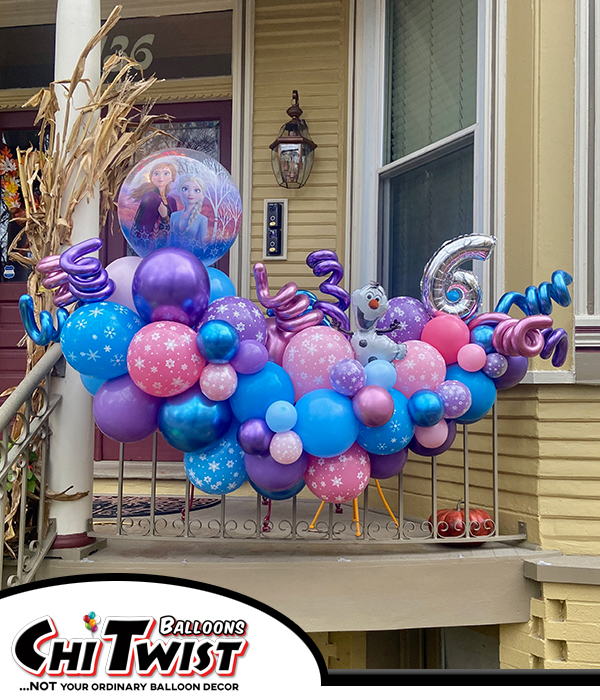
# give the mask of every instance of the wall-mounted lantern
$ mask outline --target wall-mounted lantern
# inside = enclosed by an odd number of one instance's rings
[[[311,140],[305,120],[300,119],[303,112],[299,104],[298,93],[295,89],[292,93],[292,106],[286,111],[291,120],[283,125],[277,138],[270,146],[272,150],[271,159],[273,171],[278,184],[283,187],[293,189],[299,188],[306,184],[312,168],[314,157],[314,151],[318,146]]]

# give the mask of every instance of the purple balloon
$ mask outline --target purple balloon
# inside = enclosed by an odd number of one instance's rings
[[[351,359],[344,359],[337,362],[332,368],[330,372],[330,379],[333,389],[344,396],[351,397],[366,385],[366,373],[363,366],[359,361]]]
[[[448,436],[442,445],[436,448],[427,448],[420,444],[414,436],[408,445],[408,449],[418,455],[426,457],[438,456],[447,450],[453,443],[457,434],[456,422],[452,420],[447,420],[448,430]]]
[[[377,328],[382,329],[388,328],[392,325],[393,321],[398,321],[400,325],[399,329],[388,334],[388,337],[398,344],[410,340],[419,340],[423,329],[426,323],[431,319],[422,303],[414,298],[401,296],[390,299],[389,302],[390,307],[386,313],[381,317],[377,323]]]
[[[241,374],[254,374],[263,369],[269,358],[269,353],[264,344],[256,340],[243,340],[240,344],[237,354],[230,362],[235,371]]]
[[[241,424],[237,433],[237,439],[240,446],[248,455],[259,455],[268,453],[271,440],[274,434],[269,428],[266,422],[261,419],[250,419]]]
[[[102,384],[96,393],[93,404],[94,417],[99,429],[108,437],[121,442],[133,442],[141,440],[149,436],[157,429],[159,408],[163,402],[162,398],[149,395],[144,392],[135,385],[127,373],[114,379],[110,379]]]
[[[302,480],[308,466],[308,454],[304,451],[299,459],[289,465],[283,465],[277,462],[269,455],[262,456],[246,454],[244,460],[249,479],[259,487],[266,490],[275,492],[286,491]]]
[[[234,296],[227,296],[211,303],[202,318],[202,323],[212,320],[223,320],[231,324],[238,332],[241,340],[254,340],[266,344],[267,334],[267,326],[265,318],[259,308],[250,301],[242,297]]]
[[[455,419],[464,415],[471,407],[472,399],[471,393],[467,386],[461,382],[456,380],[448,380],[443,382],[436,387],[435,392],[442,398],[444,405],[444,413],[443,417],[447,419]]]
[[[408,455],[408,446],[398,452],[387,455],[380,455],[369,453],[371,469],[371,478],[376,479],[386,479],[397,475],[404,467],[406,463]]]
[[[489,354],[488,353],[485,364],[482,370],[485,375],[493,379],[499,378],[505,374],[508,368],[508,362],[505,356],[498,353],[493,352]]]
[[[137,311],[146,323],[164,320],[176,321],[192,327],[196,327],[207,308],[210,295],[210,282],[207,270],[201,261],[189,251],[177,248],[164,248],[155,251],[146,257],[138,266],[133,277],[132,294]]]
[[[528,368],[528,359],[521,356],[510,356],[506,358],[508,362],[508,367],[505,373],[501,376],[499,378],[493,379],[497,390],[502,390],[511,388],[517,385],[524,377]]]

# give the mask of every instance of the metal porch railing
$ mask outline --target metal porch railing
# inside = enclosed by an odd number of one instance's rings
[[[26,583],[32,580],[40,564],[50,548],[56,536],[55,523],[47,518],[47,489],[46,478],[50,440],[49,417],[59,403],[61,398],[50,393],[52,369],[62,357],[61,346],[53,345],[38,363],[0,407],[0,511],[3,515],[3,554],[0,558],[0,589]]]

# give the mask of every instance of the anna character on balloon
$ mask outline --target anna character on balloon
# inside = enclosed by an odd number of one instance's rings
[[[208,218],[202,214],[202,208],[205,196],[205,184],[199,176],[187,175],[180,180],[178,188],[178,194],[184,206],[183,210],[174,212],[170,220],[170,230],[169,245],[184,248],[191,251],[199,257],[207,243]]]
[[[172,184],[178,175],[175,165],[168,161],[159,161],[153,165],[150,175],[149,181],[145,182],[132,192],[131,197],[134,201],[140,201],[132,227],[131,234],[138,242],[137,252],[144,258],[156,249],[164,247],[169,243],[170,219],[172,214],[177,211],[177,200],[169,194]]]

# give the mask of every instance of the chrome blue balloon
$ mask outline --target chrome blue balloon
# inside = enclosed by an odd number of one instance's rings
[[[265,498],[276,501],[280,501],[289,499],[298,494],[304,488],[305,484],[304,479],[301,479],[296,485],[285,491],[274,492],[263,489],[258,486],[250,480],[250,484],[257,493]]]
[[[229,430],[209,449],[186,453],[184,457],[184,465],[188,479],[195,486],[206,493],[217,495],[229,494],[239,488],[248,478],[244,462],[244,453],[237,442],[236,435],[240,424],[233,420]]]
[[[414,434],[414,425],[408,411],[408,399],[397,390],[391,388],[390,393],[394,402],[394,412],[391,419],[382,426],[374,428],[361,425],[357,441],[366,451],[379,455],[388,455],[399,451],[408,445]]]
[[[496,386],[493,380],[486,376],[482,371],[472,372],[465,371],[458,364],[454,364],[447,367],[446,380],[456,380],[465,384],[471,393],[472,399],[471,406],[467,412],[455,421],[461,424],[470,424],[478,421],[485,416],[492,407],[496,399]],[[500,377],[498,381],[502,381],[503,377]]]
[[[492,342],[494,327],[485,324],[481,324],[473,329],[470,334],[470,342],[479,345],[485,349],[487,355],[488,354],[496,352]]]
[[[220,299],[227,296],[236,296],[236,291],[233,283],[226,273],[216,268],[211,267],[207,267],[210,284],[210,293],[209,304],[216,300]]]
[[[264,420],[267,410],[273,402],[280,400],[294,404],[295,396],[293,384],[287,372],[280,366],[272,362],[267,362],[263,369],[253,374],[238,374],[238,385],[236,390],[229,400],[233,412],[237,420],[242,423],[252,418],[259,418]]]
[[[319,389],[307,393],[298,400],[296,407],[298,418],[294,430],[301,438],[305,451],[314,456],[327,458],[336,456],[341,454],[350,448],[357,438],[360,424],[354,413],[351,400],[331,389]]]
[[[443,400],[441,396],[434,392],[429,390],[421,390],[414,393],[408,400],[408,406],[409,414],[412,420],[417,426],[424,427],[432,427],[442,420],[445,408]]]
[[[89,393],[94,396],[102,384],[107,380],[86,375],[80,375],[81,380],[84,386]]]
[[[54,326],[54,320],[51,314],[47,311],[43,310],[40,314],[40,326],[39,329],[35,317],[33,298],[29,295],[22,295],[19,300],[19,310],[24,329],[33,342],[41,346],[47,345],[51,342],[55,342],[59,340],[63,328],[69,316],[69,312],[65,309],[59,308],[57,312],[57,327]]]
[[[225,321],[219,320],[212,320],[203,324],[199,330],[196,339],[198,349],[201,355],[208,361],[215,364],[222,364],[227,363],[235,357],[240,345],[240,336],[234,327]]]
[[[366,375],[366,385],[375,385],[380,386],[388,390],[392,388],[397,380],[397,375],[396,370],[393,364],[385,360],[375,360],[368,363],[364,368]]]
[[[160,431],[167,442],[173,447],[184,452],[194,452],[201,449],[205,449],[225,435],[231,425],[233,418],[228,401],[215,402],[208,399],[201,391],[198,384],[186,391],[165,401],[159,412],[158,425]]]

